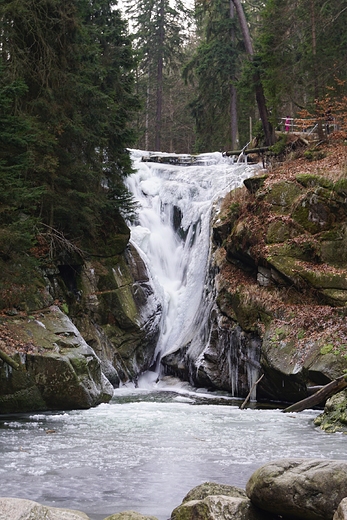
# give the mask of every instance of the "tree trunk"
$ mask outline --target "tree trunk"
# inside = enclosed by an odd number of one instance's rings
[[[234,85],[235,81],[235,73],[233,69],[231,76],[230,93],[230,120],[231,142],[231,148],[235,149],[237,145],[238,126],[237,109],[237,94],[236,89]],[[230,0],[230,18],[233,19],[234,17],[234,12],[235,8],[232,0]],[[232,25],[231,34],[231,39],[234,45],[235,41],[235,33],[234,28]]]
[[[274,143],[274,137],[271,124],[268,119],[268,115],[267,111],[265,98],[261,81],[259,71],[255,70],[253,74],[253,79],[257,104],[258,105],[259,115],[261,119],[265,137],[265,145],[271,145]],[[242,32],[246,51],[251,59],[253,59],[254,52],[247,22],[245,16],[242,5],[240,0],[232,0],[235,6]]]
[[[314,394],[290,406],[283,410],[284,413],[291,412],[299,412],[304,410],[308,408],[311,408],[321,403],[326,400],[333,395],[339,392],[347,387],[347,375],[341,376],[324,386],[318,391]]]
[[[155,141],[155,147],[157,151],[160,151],[161,145],[161,132],[162,108],[163,86],[163,50],[165,34],[164,21],[164,0],[161,0],[160,5],[160,9],[159,18],[160,22],[159,31],[158,54],[157,69],[157,86],[156,109],[156,118]]]

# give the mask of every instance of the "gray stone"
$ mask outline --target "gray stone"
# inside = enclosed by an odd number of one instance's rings
[[[114,514],[104,519],[105,520],[157,520],[157,518],[153,516],[147,515],[143,515],[135,511],[129,510],[130,511],[125,511]]]
[[[347,498],[344,498],[340,503],[334,515],[333,520],[347,520]]]
[[[74,510],[57,508],[45,506],[30,500],[15,498],[0,498],[0,520],[90,520],[88,516],[85,513]]]
[[[268,463],[256,470],[247,483],[246,492],[253,504],[266,511],[299,519],[312,520],[331,520],[341,500],[347,496],[347,462],[327,460],[283,459]]]
[[[16,370],[0,360],[0,413],[26,412],[35,410],[88,408],[110,400],[113,395],[113,387],[107,380],[102,372],[100,362],[94,351],[85,341],[70,319],[55,305],[35,316],[7,321],[6,326],[13,337],[19,337],[22,343],[30,346],[27,352],[20,352],[13,356],[20,368]]]
[[[206,482],[202,484],[195,487],[187,493],[182,502],[186,502],[194,500],[202,500],[208,496],[217,495],[221,495],[240,498],[246,498],[247,496],[245,490],[232,486],[224,484],[220,484],[212,482]]]
[[[172,512],[171,520],[257,520],[269,520],[269,515],[262,512],[256,509],[247,498],[234,497],[222,495],[208,496],[202,500],[193,500],[183,503]]]

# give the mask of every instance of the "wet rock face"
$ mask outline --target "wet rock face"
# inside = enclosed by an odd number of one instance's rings
[[[91,347],[87,344],[69,318],[55,305],[43,312],[39,313],[38,317],[24,318],[17,317],[6,322],[7,327],[13,337],[20,338],[19,351],[11,356],[19,367],[15,368],[0,359],[0,413],[9,413],[39,410],[49,410],[87,408],[110,400],[113,394],[113,388],[102,372],[100,362]]]
[[[286,517],[310,520],[327,520],[332,519],[342,499],[347,496],[347,462],[327,460],[285,459],[269,463],[256,470],[247,483],[246,492],[252,503],[263,510]]]
[[[137,377],[152,366],[159,330],[159,325],[161,314],[161,307],[154,294],[145,265],[134,247],[130,245],[122,255],[107,259],[86,263],[82,270],[78,280],[78,284],[80,288],[80,298],[73,300],[70,309],[71,317],[88,344],[92,346],[101,360],[103,371],[114,386],[126,381],[136,381]]]

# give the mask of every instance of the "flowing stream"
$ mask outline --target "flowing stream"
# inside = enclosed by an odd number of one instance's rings
[[[117,389],[112,402],[89,410],[54,413],[35,413],[0,418],[0,475],[1,495],[26,498],[56,507],[65,507],[84,511],[91,519],[100,520],[113,513],[126,510],[134,510],[166,520],[191,488],[206,481],[211,481],[244,487],[252,472],[265,462],[284,457],[298,457],[347,459],[347,445],[345,436],[338,434],[329,435],[314,427],[313,421],[317,411],[307,411],[296,414],[284,414],[279,410],[240,409],[237,402],[227,398],[219,399],[175,387],[175,393],[162,381],[156,391],[136,389]]]
[[[254,470],[264,463],[277,458],[298,457],[347,459],[347,445],[345,437],[339,434],[328,435],[313,426],[313,419],[319,412],[310,410],[296,414],[284,414],[278,409],[239,409],[240,402],[229,397],[195,390],[171,378],[163,378],[156,384],[140,381],[139,388],[125,387],[116,390],[111,402],[89,410],[0,416],[0,495],[31,499],[47,505],[82,510],[93,520],[100,520],[113,513],[130,509],[166,520],[190,489],[206,480],[243,487]],[[140,162],[142,152],[132,151],[136,171],[129,179],[129,186],[141,204],[138,221],[132,230],[132,239],[145,261],[163,311],[158,353],[159,357],[192,338],[199,324],[206,291],[210,236],[210,218],[213,201],[254,173],[246,164],[235,164],[218,154],[206,154],[198,158],[198,163],[191,166],[179,166]]]

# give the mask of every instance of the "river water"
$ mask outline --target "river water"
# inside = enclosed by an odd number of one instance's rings
[[[270,460],[286,457],[297,457],[347,459],[347,444],[345,436],[338,434],[328,435],[313,426],[313,420],[318,412],[310,410],[296,414],[284,414],[278,409],[239,409],[240,402],[224,397],[218,399],[211,394],[191,392],[183,388],[174,391],[162,380],[155,390],[119,388],[110,404],[104,404],[89,410],[52,413],[35,413],[0,417],[0,473],[1,495],[31,499],[55,507],[66,507],[83,511],[95,520],[100,520],[113,513],[130,509],[166,520],[191,488],[206,481],[224,483],[244,488],[249,477],[256,468]]]

